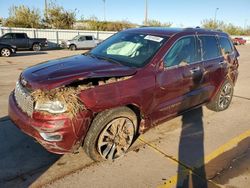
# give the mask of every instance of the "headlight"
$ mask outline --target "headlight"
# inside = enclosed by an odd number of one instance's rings
[[[54,114],[63,113],[67,110],[67,106],[62,103],[59,101],[48,101],[43,103],[37,102],[36,102],[35,106],[35,110],[37,110],[46,111]]]

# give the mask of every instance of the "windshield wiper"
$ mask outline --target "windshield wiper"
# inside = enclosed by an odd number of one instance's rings
[[[87,53],[83,53],[83,55],[92,57],[93,58],[97,58],[95,55],[89,52],[85,52]]]
[[[98,55],[91,53],[87,53],[84,55],[88,55],[94,58],[95,58],[107,61],[112,63],[121,64],[119,61],[115,60],[112,58],[110,58]]]

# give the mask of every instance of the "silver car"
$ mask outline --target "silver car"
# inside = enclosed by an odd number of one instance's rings
[[[61,44],[61,47],[67,48],[71,50],[74,50],[84,48],[94,48],[100,41],[94,38],[93,36],[89,35],[79,35],[75,36],[73,39],[65,41],[64,40]]]

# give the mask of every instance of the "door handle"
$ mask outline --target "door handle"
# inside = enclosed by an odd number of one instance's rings
[[[223,65],[227,63],[226,61],[223,61],[219,62],[219,65]]]
[[[195,74],[193,73],[197,72],[201,70],[200,67],[198,67],[190,69],[191,74]]]

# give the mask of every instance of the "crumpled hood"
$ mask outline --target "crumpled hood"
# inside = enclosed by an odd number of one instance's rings
[[[81,79],[103,77],[117,77],[128,76],[132,75],[136,73],[136,68],[133,68],[113,63],[107,61],[94,58],[89,56],[81,55],[74,56],[55,60],[46,62],[30,67],[23,71],[21,78],[27,82],[27,87],[30,87],[32,90],[37,89],[52,89],[64,85],[66,85],[76,80]]]

